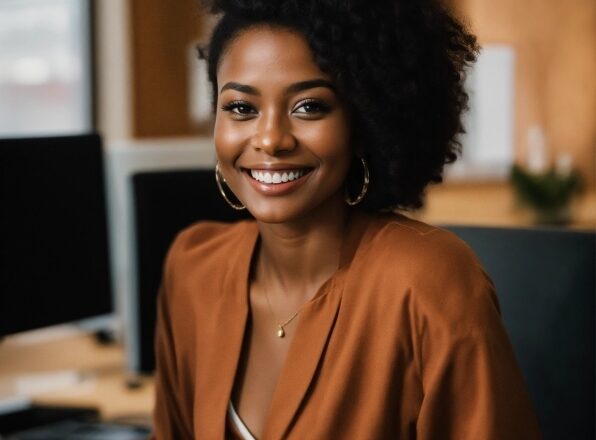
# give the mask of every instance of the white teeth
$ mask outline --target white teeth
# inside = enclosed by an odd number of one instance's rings
[[[250,174],[252,178],[260,182],[271,184],[276,184],[283,183],[295,180],[305,174],[305,170],[298,170],[287,172],[272,172],[274,173],[260,171],[250,170]]]

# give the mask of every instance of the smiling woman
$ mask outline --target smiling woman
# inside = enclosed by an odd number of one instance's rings
[[[443,165],[455,159],[461,112],[467,99],[462,87],[466,62],[474,60],[475,39],[435,0],[384,0],[373,3],[360,0],[247,1],[221,0],[213,3],[212,11],[221,14],[207,53],[216,115],[214,134],[218,163],[215,174],[222,194],[234,209],[248,209],[255,219],[233,225],[197,223],[179,235],[168,254],[160,296],[157,338],[157,402],[155,412],[155,437],[167,439],[525,439],[539,438],[536,420],[500,316],[493,285],[468,247],[448,232],[390,212],[394,209],[420,206],[427,183],[440,181]]]

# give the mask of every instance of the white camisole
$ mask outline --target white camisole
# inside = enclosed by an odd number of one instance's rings
[[[230,399],[228,409],[228,413],[234,426],[237,430],[240,435],[242,436],[243,440],[257,440],[255,436],[253,435],[244,423],[237,413]]]

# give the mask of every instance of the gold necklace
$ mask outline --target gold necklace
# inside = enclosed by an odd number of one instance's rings
[[[303,305],[287,320],[282,323],[278,321],[276,316],[271,305],[268,294],[266,288],[265,293],[266,299],[268,304],[269,310],[272,316],[276,322],[277,327],[277,331],[276,333],[279,338],[285,338],[285,331],[284,327],[290,323],[291,321],[295,319],[302,309]]]

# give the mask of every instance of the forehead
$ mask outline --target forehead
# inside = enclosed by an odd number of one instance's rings
[[[231,41],[222,57],[217,75],[220,86],[229,81],[235,81],[247,84],[265,83],[269,85],[280,84],[287,84],[315,78],[331,79],[328,75],[322,72],[314,61],[313,55],[304,37],[300,34],[291,30],[281,28],[255,27],[244,31]]]

